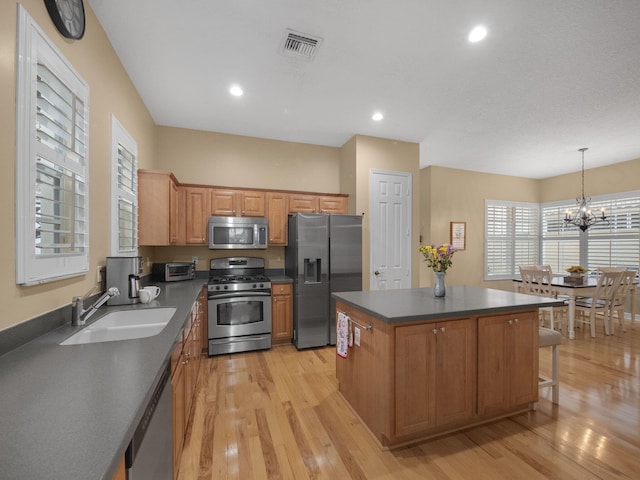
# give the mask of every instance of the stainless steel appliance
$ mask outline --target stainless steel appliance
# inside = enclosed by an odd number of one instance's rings
[[[119,295],[111,297],[107,302],[108,305],[119,305],[139,303],[140,275],[142,272],[142,257],[138,256],[132,256],[128,257],[106,257],[106,289],[114,287],[118,289]]]
[[[289,233],[288,244],[285,248],[285,274],[293,279],[293,341],[298,349],[334,344],[336,340],[335,301],[331,297],[332,292],[358,291],[362,290],[362,217],[354,215],[308,214],[298,213],[289,218]]]
[[[127,471],[127,480],[169,480],[173,479],[172,428],[172,417],[170,367],[167,365],[141,420],[125,453],[125,464]]]
[[[209,342],[208,351],[209,355],[214,355],[271,348],[271,281],[265,276],[264,259],[248,257],[228,257],[210,260],[210,276],[208,284],[208,336]]]
[[[268,245],[268,220],[263,217],[235,217],[213,216],[208,219],[208,245],[210,249],[266,249]]]
[[[195,266],[193,263],[185,262],[163,262],[159,263],[153,263],[152,268],[152,278],[156,281],[170,282],[187,280],[191,280],[195,278]]]

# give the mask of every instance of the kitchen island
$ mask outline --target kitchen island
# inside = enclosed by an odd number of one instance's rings
[[[358,414],[382,447],[391,448],[461,429],[527,410],[538,400],[538,307],[561,305],[557,300],[505,291],[465,286],[448,287],[446,298],[434,298],[432,288],[334,293],[337,316],[341,311],[350,318],[356,341],[345,359],[337,358],[336,371],[340,393]]]

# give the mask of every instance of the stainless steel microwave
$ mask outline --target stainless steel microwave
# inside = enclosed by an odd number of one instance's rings
[[[267,218],[261,217],[235,217],[213,216],[208,219],[208,243],[209,249],[266,249],[268,246],[268,223]]]

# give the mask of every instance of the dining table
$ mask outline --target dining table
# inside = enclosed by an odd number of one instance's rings
[[[596,277],[586,276],[582,278],[582,283],[575,283],[570,280],[566,280],[567,276],[553,274],[550,285],[557,296],[564,296],[568,297],[568,320],[567,335],[569,339],[575,339],[575,325],[576,299],[580,297],[594,297],[598,281]],[[635,321],[636,309],[636,298],[638,281],[636,279],[629,289],[631,321]],[[515,292],[522,292],[522,280],[518,278],[513,279]]]

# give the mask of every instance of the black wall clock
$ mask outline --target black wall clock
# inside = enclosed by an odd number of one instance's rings
[[[72,39],[81,39],[85,31],[85,16],[83,0],[44,0],[46,7],[53,22],[58,30],[64,37]]]

